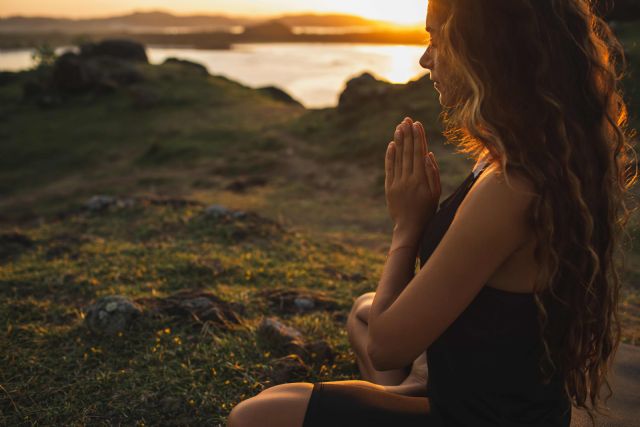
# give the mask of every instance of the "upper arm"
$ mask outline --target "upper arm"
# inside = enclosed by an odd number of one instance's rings
[[[459,207],[449,228],[431,256],[388,309],[379,315],[369,326],[369,353],[376,369],[385,370],[399,368],[408,365],[448,328],[473,300],[494,272],[529,237],[526,213],[534,195],[533,188],[528,180],[513,174],[509,175],[512,188],[508,186],[502,175],[488,174],[483,180],[478,180]]]

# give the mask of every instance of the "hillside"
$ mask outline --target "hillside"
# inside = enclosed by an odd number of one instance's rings
[[[341,14],[290,14],[265,18],[237,17],[222,15],[176,15],[168,12],[158,11],[135,12],[118,16],[99,18],[76,19],[45,17],[13,16],[0,18],[0,33],[20,33],[53,32],[76,33],[80,32],[99,33],[114,31],[159,31],[166,27],[199,30],[206,28],[210,30],[227,30],[233,27],[252,25],[273,20],[277,20],[291,27],[305,26],[352,27],[358,26],[374,28],[378,26],[391,24],[370,20],[356,16]]]

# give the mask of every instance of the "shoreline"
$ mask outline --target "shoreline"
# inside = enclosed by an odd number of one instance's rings
[[[46,44],[54,48],[86,41],[94,41],[106,38],[126,38],[148,45],[170,45],[174,47],[181,47],[197,49],[229,50],[235,44],[260,43],[342,43],[365,44],[416,45],[422,45],[425,37],[422,31],[399,31],[397,32],[377,32],[334,34],[326,35],[320,34],[262,35],[250,35],[221,32],[203,32],[183,34],[110,32],[89,34],[83,33],[44,32],[32,33],[0,33],[0,50],[34,48],[41,45]]]

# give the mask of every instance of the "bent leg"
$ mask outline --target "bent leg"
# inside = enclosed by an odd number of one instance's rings
[[[307,408],[314,385],[310,383],[288,383],[274,386],[264,390],[254,397],[245,400],[237,404],[230,413],[227,420],[227,427],[302,427]]]
[[[347,329],[349,341],[356,355],[356,359],[361,375],[364,380],[383,385],[390,386],[406,385],[408,380],[411,385],[419,378],[415,376],[411,377],[412,369],[416,366],[416,362],[412,365],[400,369],[384,371],[379,371],[374,368],[367,353],[366,347],[368,336],[368,317],[374,296],[376,292],[370,292],[362,295],[356,299],[347,320]],[[426,378],[424,383],[426,386]]]
[[[438,413],[434,410],[428,397],[417,397],[405,396],[387,391],[383,386],[364,381],[346,381],[322,382],[314,383],[314,388],[306,414],[303,427],[322,427],[326,426],[343,427],[361,426],[374,427],[440,427],[444,425]]]

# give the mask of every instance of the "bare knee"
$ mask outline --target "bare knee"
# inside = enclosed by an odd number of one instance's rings
[[[313,386],[309,383],[290,383],[277,385],[264,390],[255,396],[240,402],[233,408],[227,419],[227,427],[242,427],[265,426],[265,420],[269,420],[272,424],[284,427],[293,426],[299,427],[304,417]]]
[[[368,292],[361,295],[355,300],[350,313],[348,321],[358,320],[366,322],[370,308],[372,302],[376,292]]]

